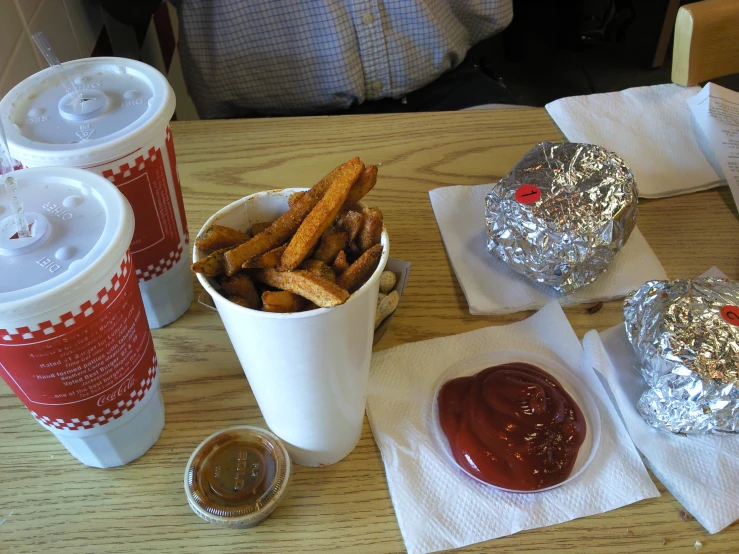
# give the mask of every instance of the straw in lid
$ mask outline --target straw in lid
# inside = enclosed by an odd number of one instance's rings
[[[189,505],[198,516],[211,523],[227,527],[246,528],[260,524],[271,515],[284,498],[291,474],[291,460],[283,443],[273,434],[260,428],[249,426],[235,426],[215,433],[206,439],[196,448],[187,465],[184,478],[184,485]]]

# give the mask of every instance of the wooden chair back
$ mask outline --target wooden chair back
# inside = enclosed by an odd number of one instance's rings
[[[739,0],[705,0],[680,7],[675,26],[672,69],[672,81],[683,86],[690,86],[719,77],[739,72]]]

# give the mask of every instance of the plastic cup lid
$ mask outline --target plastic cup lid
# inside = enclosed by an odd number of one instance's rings
[[[284,498],[292,472],[290,457],[284,445],[278,437],[266,430],[250,426],[235,426],[215,433],[207,438],[196,448],[187,464],[184,479],[185,490],[190,507],[202,519],[221,526],[242,528],[255,526],[267,519]]]
[[[31,233],[29,238],[18,237],[10,207],[10,197],[0,192],[0,313],[0,317],[28,316],[34,314],[33,309],[49,309],[56,302],[63,302],[65,295],[59,294],[62,286],[66,292],[89,287],[89,277],[94,278],[122,260],[133,234],[133,215],[130,206],[121,193],[107,180],[90,172],[74,168],[36,168],[14,171],[14,177],[18,184],[18,194],[22,199]]]
[[[165,77],[151,66],[134,60],[109,57],[74,60],[64,65],[81,94],[83,103],[76,106],[75,94],[68,93],[54,70],[47,68],[27,78],[12,89],[0,103],[0,114],[13,155],[27,165],[82,165],[99,161],[100,155],[109,159],[128,154],[131,148],[130,138],[133,134],[166,124],[173,114],[175,105],[174,94]],[[79,163],[72,163],[74,159],[80,158]]]

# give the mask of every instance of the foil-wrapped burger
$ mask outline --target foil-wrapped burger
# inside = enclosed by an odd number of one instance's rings
[[[739,283],[722,279],[702,278],[670,281],[649,281],[628,296],[624,304],[624,318],[627,335],[641,361],[641,372],[648,386],[637,404],[637,410],[651,426],[676,433],[739,433]]]
[[[487,248],[515,271],[539,283],[551,286],[560,293],[569,293],[592,282],[607,269],[612,260],[628,239],[635,225],[638,209],[638,189],[631,171],[617,155],[601,147],[589,144],[544,142],[531,149],[514,167],[509,174],[496,184],[486,198]]]

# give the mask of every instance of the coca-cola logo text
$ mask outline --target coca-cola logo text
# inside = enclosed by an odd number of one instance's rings
[[[111,392],[103,395],[98,399],[97,404],[98,406],[102,406],[117,399],[118,398],[122,397],[125,393],[133,388],[135,384],[135,378],[131,377],[126,381],[122,382],[119,386],[117,390]]]

